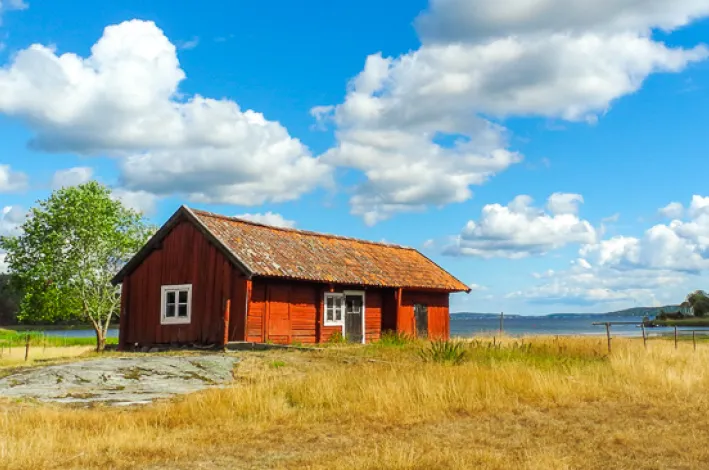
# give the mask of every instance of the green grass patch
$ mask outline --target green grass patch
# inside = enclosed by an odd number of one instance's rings
[[[412,343],[416,340],[408,335],[404,333],[398,332],[387,331],[382,334],[380,339],[374,344],[378,346],[389,347],[402,347]]]
[[[85,337],[57,336],[46,335],[43,331],[18,331],[7,329],[0,329],[0,347],[20,347],[25,345],[29,336],[30,346],[35,347],[39,346],[44,347],[84,346],[92,346],[96,344],[95,336]],[[107,338],[107,344],[117,344],[117,338]]]
[[[466,360],[468,355],[467,347],[465,343],[445,340],[431,342],[430,346],[420,350],[419,355],[424,361],[456,365],[460,364]]]
[[[571,348],[563,342],[556,341],[542,342],[526,342],[522,340],[503,343],[494,343],[489,341],[473,340],[467,344],[467,360],[473,361],[493,366],[497,363],[508,362],[522,363],[530,367],[543,370],[567,370],[607,362],[608,358],[601,344],[596,348]]]
[[[698,317],[694,318],[691,318],[663,320],[654,320],[649,323],[653,326],[662,327],[671,327],[675,326],[682,327],[709,327],[709,317]]]

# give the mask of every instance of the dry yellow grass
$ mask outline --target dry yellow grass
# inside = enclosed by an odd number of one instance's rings
[[[73,358],[84,355],[89,352],[95,350],[95,347],[89,346],[49,347],[44,348],[40,346],[30,348],[27,362],[25,362],[25,347],[14,347],[10,348],[3,346],[0,356],[0,367],[32,365],[51,360]]]
[[[378,469],[481,468],[562,469],[651,468],[709,468],[709,425],[707,421],[709,380],[709,345],[701,344],[695,353],[690,346],[675,351],[671,342],[653,341],[646,352],[640,340],[614,340],[614,354],[604,358],[604,340],[597,338],[528,338],[525,345],[506,337],[500,350],[479,343],[465,363],[457,366],[423,362],[416,353],[421,346],[332,348],[325,351],[248,353],[235,371],[235,385],[141,408],[119,409],[100,407],[89,409],[0,401],[0,465],[9,468],[311,468]]]

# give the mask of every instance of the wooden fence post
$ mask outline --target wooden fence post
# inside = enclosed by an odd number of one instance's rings
[[[503,335],[504,329],[504,312],[501,312],[500,317],[500,335]]]
[[[693,347],[694,351],[696,351],[696,331],[694,330],[692,331]]]
[[[23,360],[27,361],[28,360],[30,345],[30,335],[28,334],[27,333],[26,338],[25,355],[25,359]]]
[[[608,353],[610,354],[612,349],[611,344],[611,337],[610,328],[611,326],[609,322],[605,323],[607,334]]]
[[[645,349],[647,349],[647,342],[646,331],[644,322],[641,324],[642,330],[643,341]]]
[[[678,349],[678,339],[677,326],[674,326],[674,337],[675,349]]]

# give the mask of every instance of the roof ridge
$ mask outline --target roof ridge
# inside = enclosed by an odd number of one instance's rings
[[[398,244],[381,242],[346,236],[293,228],[275,226],[249,220],[233,216],[229,216],[199,209],[195,209],[190,207],[184,206],[197,215],[201,214],[206,216],[230,221],[234,221],[250,225],[263,227],[274,230],[304,234],[326,238],[352,241],[367,244],[417,251],[415,248]]]

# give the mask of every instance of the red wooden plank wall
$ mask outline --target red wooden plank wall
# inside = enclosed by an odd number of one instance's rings
[[[247,282],[244,274],[231,265],[216,247],[191,223],[184,221],[175,226],[162,242],[162,247],[154,251],[124,280],[120,340],[122,345],[141,344],[192,343],[221,344],[224,337],[224,312],[226,300],[230,298],[229,340],[312,343],[328,341],[334,332],[341,332],[341,327],[324,327],[323,294],[331,288],[323,284],[255,278],[251,283],[250,299],[247,301]],[[367,342],[379,340],[382,330],[393,329],[415,335],[414,303],[428,304],[429,334],[432,338],[449,338],[448,293],[403,291],[400,320],[396,316],[396,301],[393,289],[379,289],[367,288],[365,292],[365,333]],[[186,325],[161,325],[161,285],[192,284],[192,312],[191,323]],[[350,289],[359,290],[358,286],[334,286],[335,293]]]
[[[379,340],[381,336],[382,326],[382,306],[383,302],[381,290],[367,290],[365,294],[365,327],[366,341],[367,343]]]
[[[318,311],[320,307],[319,294],[319,286],[315,284],[292,284],[290,294],[291,342],[299,342],[304,344],[317,342],[317,330],[316,323]]]
[[[448,339],[450,334],[449,317],[449,295],[445,293],[410,291],[403,290],[401,312],[402,318],[399,324],[399,331],[409,334],[415,335],[414,303],[420,303],[428,306],[428,328],[429,338],[434,339]]]
[[[231,265],[215,246],[206,239],[191,223],[183,221],[174,227],[163,240],[161,248],[154,251],[125,279],[123,288],[127,295],[124,303],[126,316],[121,334],[122,340],[127,345],[138,343],[142,345],[174,343],[211,343],[222,344],[224,329],[223,315],[226,299],[231,299],[230,321],[230,339],[243,339],[245,299],[245,276]],[[192,283],[191,323],[183,325],[161,325],[161,286]]]
[[[397,331],[397,310],[396,289],[382,289],[382,308],[381,331]]]
[[[343,331],[339,326],[324,326],[324,313],[322,309],[322,299],[327,289],[324,285],[300,282],[287,282],[275,280],[254,279],[252,290],[252,296],[247,315],[247,340],[258,342],[290,343],[297,342],[308,344],[328,341],[334,333]],[[383,289],[367,289],[365,295],[365,329],[367,343],[380,339],[382,327]],[[333,290],[339,292],[352,287],[339,286]]]

